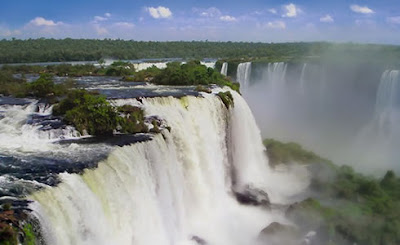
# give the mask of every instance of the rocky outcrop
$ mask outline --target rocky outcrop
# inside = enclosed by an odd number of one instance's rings
[[[255,188],[248,186],[247,186],[241,190],[234,190],[234,194],[238,202],[245,205],[261,206],[270,207],[270,200],[268,195],[265,191]]]
[[[191,239],[192,240],[196,242],[197,244],[202,245],[207,245],[207,242],[203,239],[197,236],[192,236]]]
[[[262,244],[277,245],[300,245],[301,243],[301,237],[299,233],[297,228],[291,225],[283,224],[277,222],[273,222],[262,230],[259,234],[258,239]]]

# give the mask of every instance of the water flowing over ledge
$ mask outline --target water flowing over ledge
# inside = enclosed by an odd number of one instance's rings
[[[82,175],[65,173],[61,174],[62,183],[55,187],[49,187],[33,194],[31,198],[37,201],[30,205],[44,229],[43,233],[47,244],[196,244],[202,241],[208,244],[256,244],[257,236],[262,229],[273,221],[287,222],[281,213],[269,211],[264,208],[240,205],[236,200],[233,193],[249,187],[266,191],[270,196],[272,202],[284,201],[286,197],[307,186],[307,182],[303,180],[292,181],[293,185],[285,189],[277,187],[276,178],[293,179],[293,176],[275,175],[269,168],[259,132],[249,108],[240,95],[233,92],[235,106],[228,110],[217,96],[205,93],[203,98],[188,96],[180,99],[169,97],[147,98],[142,101],[147,115],[154,115],[165,121],[171,128],[170,132],[165,129],[150,141],[117,148],[95,169],[85,170]],[[116,104],[135,103],[129,100],[116,100]]]

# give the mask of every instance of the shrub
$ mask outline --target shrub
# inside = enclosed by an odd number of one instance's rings
[[[144,111],[139,107],[137,107],[129,105],[125,105],[118,108],[118,111],[124,115],[119,120],[119,122],[121,127],[121,131],[124,133],[144,133],[148,132],[148,128],[144,122]]]
[[[225,105],[228,110],[230,108],[228,107],[234,106],[234,102],[232,94],[231,95],[230,91],[226,91],[228,92],[220,92],[217,94],[222,101],[224,105]]]
[[[0,70],[0,94],[7,96],[23,97],[26,96],[26,92],[27,90],[25,81],[21,79],[18,79],[14,78],[11,72],[2,70],[1,72]]]
[[[284,164],[293,162],[304,163],[312,163],[324,161],[324,162],[328,162],[328,160],[323,159],[312,152],[306,150],[302,148],[299,144],[292,142],[287,143],[283,143],[273,139],[265,139],[263,142],[267,149],[267,152],[271,165],[275,165],[277,164],[284,163]]]
[[[64,120],[68,123],[74,125],[79,132],[82,133],[86,132],[92,135],[111,135],[116,128],[120,119],[117,112],[107,101],[105,97],[91,94],[84,90],[74,90],[68,94],[67,98],[61,101],[54,109],[54,115],[65,115]]]

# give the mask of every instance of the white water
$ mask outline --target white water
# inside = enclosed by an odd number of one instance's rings
[[[387,70],[382,75],[377,94],[376,105],[375,110],[375,114],[379,123],[379,132],[386,134],[391,134],[394,130],[399,122],[398,114],[400,109],[400,71],[396,70]]]
[[[156,62],[152,63],[137,63],[133,64],[133,65],[135,69],[135,71],[137,71],[144,70],[153,66],[154,66],[160,69],[163,69],[167,67],[167,62]]]
[[[306,91],[306,83],[305,76],[307,65],[307,63],[303,64],[303,65],[300,77],[300,84],[299,88],[300,88],[299,90],[300,94],[304,95]]]
[[[240,63],[237,68],[237,77],[236,79],[239,84],[240,82],[240,87],[244,89],[246,89],[250,84],[251,63],[252,62],[246,62],[244,63]]]
[[[69,138],[78,137],[79,133],[73,128],[68,126],[64,128],[43,131],[39,130],[42,126],[40,125],[28,124],[27,121],[34,115],[46,116],[52,114],[52,107],[47,106],[44,104],[38,104],[35,100],[31,103],[26,105],[0,105],[0,150],[3,152],[42,152],[49,151],[54,148],[53,142],[62,138]]]
[[[45,236],[48,244],[95,244],[99,245],[122,244],[146,245],[151,244],[197,244],[190,237],[197,236],[205,240],[207,244],[236,245],[255,244],[259,231],[273,221],[286,222],[282,214],[277,211],[271,212],[261,208],[238,205],[232,194],[232,177],[237,181],[235,187],[252,186],[268,191],[272,202],[280,202],[306,186],[307,181],[294,175],[273,173],[269,168],[259,132],[252,115],[244,100],[237,94],[233,92],[235,107],[228,111],[215,95],[204,94],[205,98],[185,97],[181,99],[171,98],[148,98],[143,100],[146,115],[156,115],[164,119],[171,128],[171,133],[164,129],[161,135],[156,135],[152,141],[117,148],[95,170],[86,170],[83,175],[65,173],[61,175],[63,183],[56,187],[50,187],[31,196],[36,202],[32,206],[45,231]],[[123,100],[114,102],[120,104]]]
[[[285,79],[287,67],[287,64],[283,62],[279,62],[275,63],[270,63],[268,64],[267,75],[267,82],[270,83],[271,89],[275,90],[278,89],[282,89],[282,88],[285,84]]]
[[[134,63],[133,65],[136,71],[140,71],[154,66],[160,69],[165,69],[167,66],[168,62],[145,62],[141,63]],[[215,67],[215,62],[205,62],[201,61],[200,63],[208,68],[208,67],[213,68]],[[186,62],[181,62],[184,63]]]
[[[375,162],[381,163],[376,165],[371,169],[380,171],[393,168],[393,166],[397,166],[399,157],[398,147],[400,143],[400,77],[400,71],[396,70],[386,70],[382,75],[379,85],[376,98],[375,111],[372,120],[370,120],[366,126],[361,129],[354,145],[359,148],[358,150],[361,154],[366,151],[373,157],[368,157]]]
[[[229,63],[225,62],[222,64],[221,73],[222,75],[227,76],[228,64]]]

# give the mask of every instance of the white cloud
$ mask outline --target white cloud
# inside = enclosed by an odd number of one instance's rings
[[[136,26],[132,23],[126,22],[117,22],[113,24],[117,27],[126,28],[128,29],[129,28],[133,28]]]
[[[396,24],[400,24],[400,16],[395,16],[393,17],[389,17],[385,20],[389,23]]]
[[[211,7],[209,8],[204,10],[194,9],[194,12],[199,12],[199,15],[202,17],[207,17],[212,18],[217,17],[222,15],[221,11],[217,8],[215,7]]]
[[[268,28],[273,29],[285,29],[286,27],[286,26],[285,22],[281,21],[271,21],[273,22],[268,22],[267,25]]]
[[[236,21],[237,19],[235,17],[227,15],[223,16],[221,16],[220,19],[221,21],[232,22]]]
[[[64,23],[61,22],[55,22],[52,20],[46,20],[45,18],[41,17],[37,17],[33,19],[28,23],[36,26],[54,26],[59,25]]]
[[[320,18],[320,22],[329,23],[333,23],[334,21],[333,17],[330,15],[328,14]]]
[[[106,13],[102,16],[94,16],[94,18],[93,22],[96,23],[106,21],[110,19],[111,15],[110,13]]]
[[[152,17],[156,19],[163,18],[170,18],[172,15],[172,13],[169,8],[161,6],[160,6],[156,8],[152,7],[150,7],[146,9]]]
[[[373,10],[366,6],[362,6],[353,4],[353,5],[350,6],[350,8],[353,12],[357,13],[366,14],[371,14],[375,13],[374,10]]]
[[[98,22],[102,21],[106,21],[108,18],[100,16],[95,16],[94,19],[94,21]]]
[[[297,16],[297,15],[300,11],[300,10],[295,4],[291,3],[287,5],[282,6],[284,7],[283,8],[285,12],[286,13],[281,16],[283,17],[287,17],[292,18]]]
[[[270,8],[272,9],[268,9],[268,13],[269,12],[273,14],[277,14],[277,10],[274,8]]]

